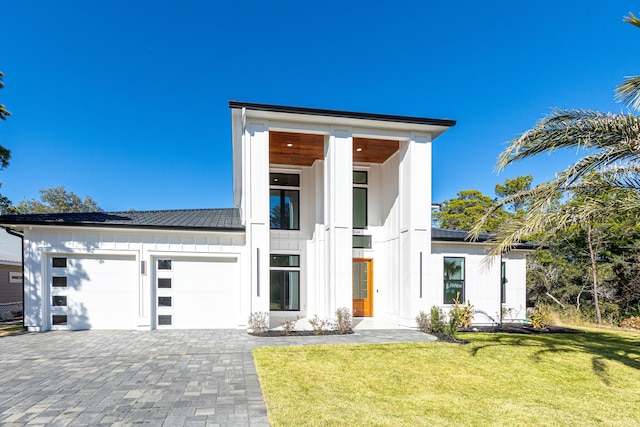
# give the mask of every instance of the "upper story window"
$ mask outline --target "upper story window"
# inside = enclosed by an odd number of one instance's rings
[[[299,174],[275,173],[270,173],[270,229],[299,230],[299,220],[300,178]]]
[[[454,300],[463,301],[465,300],[465,258],[459,257],[444,257],[444,304],[454,304]]]
[[[352,225],[354,229],[365,229],[368,224],[368,171],[353,171],[353,221]]]

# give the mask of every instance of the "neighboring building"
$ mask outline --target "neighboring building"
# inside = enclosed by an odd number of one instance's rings
[[[23,298],[22,263],[22,240],[19,235],[11,234],[6,229],[0,229],[0,304],[14,303],[18,303],[22,304]]]
[[[24,231],[25,283],[25,325],[35,331],[62,328],[78,329],[245,328],[250,312],[270,312],[272,327],[287,317],[333,317],[337,308],[352,308],[355,316],[374,317],[412,326],[417,313],[436,305],[446,308],[458,291],[476,307],[476,323],[497,323],[503,306],[525,310],[525,254],[516,250],[491,263],[482,264],[487,243],[466,241],[460,232],[431,229],[431,141],[454,125],[455,121],[247,103],[231,101],[234,209],[217,209],[103,213],[2,216],[0,223]]]

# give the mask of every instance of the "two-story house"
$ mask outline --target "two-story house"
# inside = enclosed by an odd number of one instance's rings
[[[192,210],[1,216],[0,224],[24,232],[24,291],[25,325],[34,331],[63,328],[80,329],[232,328],[245,327],[251,312],[270,312],[273,327],[286,318],[333,317],[337,308],[351,308],[355,317],[372,317],[411,327],[418,312],[437,305],[446,309],[456,297],[470,301],[476,307],[475,323],[497,323],[504,308],[509,308],[513,318],[525,317],[525,244],[487,263],[484,234],[477,243],[465,240],[465,233],[431,228],[431,143],[456,122],[447,120],[268,105],[231,101],[234,208]]]

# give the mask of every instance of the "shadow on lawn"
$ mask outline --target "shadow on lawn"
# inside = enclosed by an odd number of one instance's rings
[[[588,331],[582,334],[560,334],[536,335],[496,334],[489,343],[477,343],[470,351],[472,356],[476,355],[482,350],[489,347],[506,345],[513,346],[540,347],[538,351],[534,352],[533,357],[534,361],[540,361],[543,355],[552,354],[576,352],[586,353],[592,355],[592,370],[605,384],[609,384],[610,380],[605,361],[616,361],[632,368],[640,370],[640,336],[634,337],[618,334]]]

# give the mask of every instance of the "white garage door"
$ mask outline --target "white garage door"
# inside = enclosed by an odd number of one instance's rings
[[[236,258],[158,258],[155,263],[156,268],[155,325],[159,328],[197,329],[236,328],[240,323],[240,290],[238,262]]]
[[[90,329],[135,329],[137,324],[138,300],[137,265],[134,257],[120,256],[77,256],[56,256],[50,258],[51,322],[53,329],[67,328],[75,330]]]

